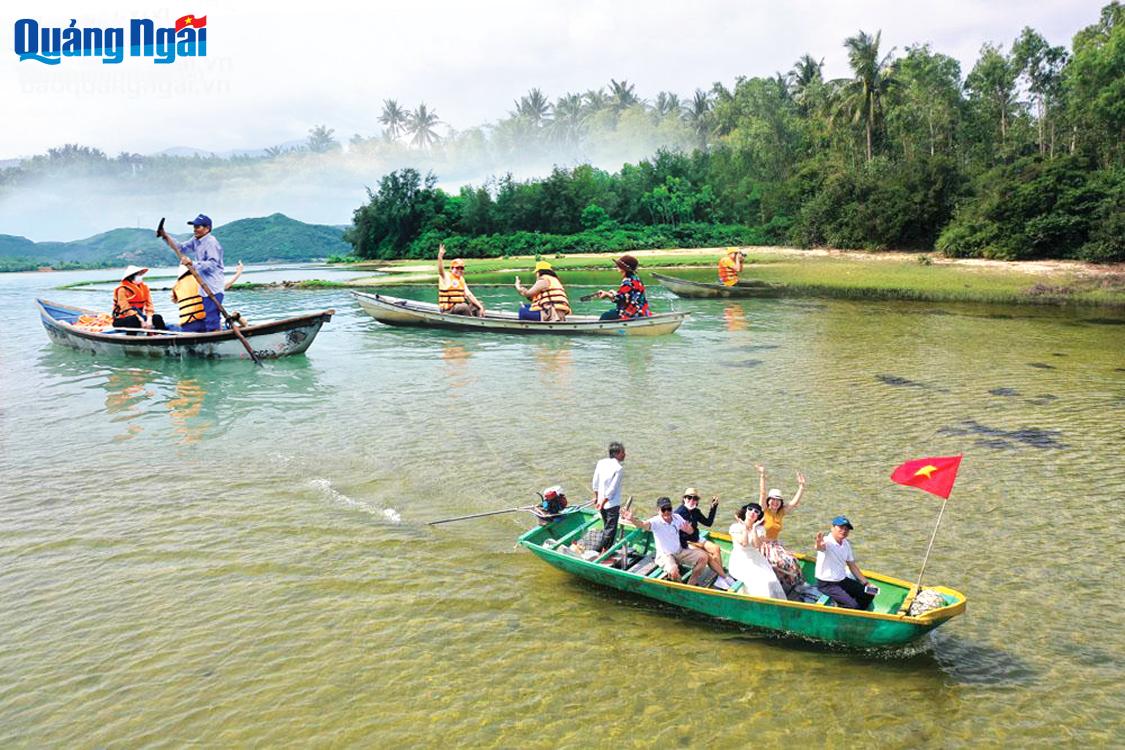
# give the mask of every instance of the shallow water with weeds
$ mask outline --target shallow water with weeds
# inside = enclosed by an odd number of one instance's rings
[[[244,362],[161,362],[97,359],[51,345],[35,315],[33,296],[92,306],[109,298],[84,290],[49,291],[60,282],[101,277],[87,273],[0,275],[0,310],[8,324],[0,345],[3,490],[0,542],[0,745],[13,746],[201,745],[463,746],[553,748],[815,744],[830,746],[1115,746],[1125,738],[1121,702],[1125,622],[1110,586],[1120,566],[1125,485],[1125,327],[1104,312],[943,304],[797,300],[685,301],[653,288],[652,306],[693,312],[678,334],[657,339],[540,339],[389,329],[366,317],[344,290],[233,291],[227,300],[252,320],[333,306],[338,312],[305,356],[254,367]],[[849,515],[861,565],[906,578],[915,577],[940,501],[888,481],[892,468],[909,457],[966,453],[925,578],[966,592],[968,612],[909,649],[870,653],[843,651],[715,623],[570,579],[513,547],[529,518],[507,514],[433,528],[425,521],[523,504],[545,485],[561,483],[581,502],[594,464],[614,438],[627,445],[625,488],[642,508],[689,485],[722,497],[718,527],[756,490],[755,460],[771,469],[770,484],[792,494],[798,469],[810,478],[807,499],[786,523],[782,540],[802,551],[837,512]],[[481,288],[488,304],[515,309],[515,293],[503,288]],[[393,293],[432,299],[432,289],[413,287]]]

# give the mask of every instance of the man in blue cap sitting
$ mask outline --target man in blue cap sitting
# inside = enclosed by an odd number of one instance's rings
[[[215,237],[211,234],[212,220],[206,215],[201,214],[186,223],[192,226],[194,238],[180,245],[161,228],[161,236],[173,250],[177,250],[187,256],[184,262],[187,266],[194,266],[203,282],[220,304],[222,300],[225,281],[224,275],[223,248]],[[208,294],[203,293],[203,302],[205,317],[203,331],[221,330],[221,319],[218,309]]]
[[[823,531],[817,533],[816,538],[817,553],[815,571],[817,589],[841,607],[853,609],[867,610],[875,596],[868,589],[869,583],[857,564],[848,537],[853,526],[847,517],[840,515],[831,520],[832,528],[827,537]],[[849,570],[855,578],[848,578]]]

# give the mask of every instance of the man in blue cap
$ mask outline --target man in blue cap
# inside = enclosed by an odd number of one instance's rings
[[[816,587],[841,607],[862,610],[867,610],[875,596],[869,588],[869,582],[860,570],[856,562],[848,537],[854,527],[846,516],[840,515],[833,519],[831,532],[826,536],[823,531],[817,533],[816,538],[817,555],[815,569]],[[849,570],[855,578],[848,578]]]
[[[224,275],[223,248],[215,237],[211,234],[212,220],[206,215],[201,214],[186,223],[192,226],[194,237],[180,246],[161,228],[161,236],[173,250],[177,250],[188,257],[182,262],[188,266],[194,266],[203,282],[220,304],[222,300],[225,281]],[[208,294],[203,293],[203,302],[205,317],[203,331],[215,331],[221,328],[220,312]]]

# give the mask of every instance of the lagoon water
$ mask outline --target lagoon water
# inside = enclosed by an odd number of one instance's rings
[[[252,320],[329,307],[338,311],[306,355],[255,367],[245,362],[162,362],[95,358],[49,344],[33,306],[33,297],[106,308],[108,292],[54,287],[109,273],[0,274],[0,470],[0,747],[221,746],[735,747],[816,744],[834,747],[1119,746],[1124,742],[1125,622],[1118,583],[1125,538],[1125,324],[1107,311],[805,300],[683,301],[654,287],[653,306],[694,312],[678,334],[656,339],[538,339],[391,329],[366,317],[343,289],[234,291],[227,302]],[[783,540],[803,551],[833,515],[847,513],[862,567],[915,578],[941,501],[889,482],[891,468],[908,458],[964,452],[965,457],[925,578],[966,592],[968,612],[908,649],[869,653],[833,649],[705,620],[569,578],[513,546],[530,519],[514,513],[430,528],[425,521],[529,503],[535,490],[560,481],[581,502],[593,467],[613,438],[627,445],[625,488],[642,508],[691,484],[722,498],[719,528],[756,491],[755,460],[768,465],[772,484],[792,494],[798,469],[810,478],[807,499],[786,523]],[[477,291],[493,304],[516,304],[510,288]],[[247,280],[341,275],[289,269]]]

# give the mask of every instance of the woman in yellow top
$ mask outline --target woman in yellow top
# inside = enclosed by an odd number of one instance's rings
[[[519,319],[524,320],[551,322],[562,322],[572,312],[564,286],[548,262],[539,260],[534,267],[537,278],[532,287],[523,287],[517,275],[515,282],[515,288],[518,293],[530,300],[530,304],[521,305],[518,315]]]
[[[763,465],[754,465],[759,474],[759,490],[760,502],[764,509],[764,522],[765,540],[761,550],[773,568],[775,573],[788,593],[794,586],[804,581],[799,564],[794,556],[785,549],[779,540],[784,518],[787,513],[798,506],[805,492],[806,480],[802,472],[797,472],[798,489],[791,503],[787,507],[782,492],[778,489],[766,490],[766,471]]]

